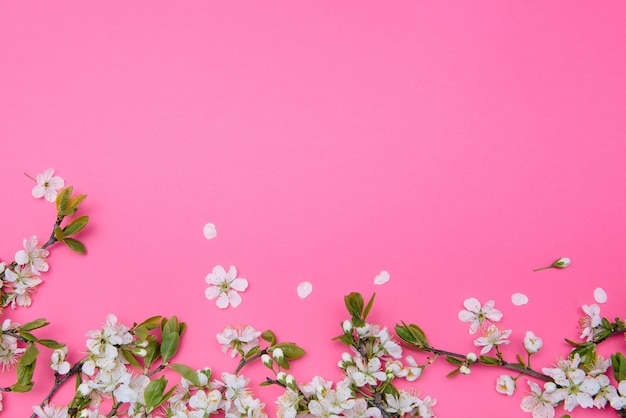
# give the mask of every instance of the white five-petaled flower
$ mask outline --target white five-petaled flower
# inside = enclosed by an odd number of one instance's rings
[[[548,396],[543,394],[539,386],[535,383],[531,381],[527,381],[531,389],[531,394],[523,399],[520,406],[523,411],[527,412],[531,412],[534,418],[553,418],[555,414],[554,406],[552,401]]]
[[[473,343],[477,346],[483,346],[483,348],[479,354],[483,355],[487,353],[495,346],[503,344],[507,344],[511,341],[506,340],[510,335],[512,331],[510,330],[500,330],[497,326],[492,324],[485,332],[483,336],[476,339]]]
[[[262,334],[249,325],[236,325],[234,326],[226,326],[222,332],[216,335],[217,340],[222,346],[222,352],[226,353],[230,349],[232,349],[231,356],[234,357],[238,354],[246,354],[253,348],[259,345],[259,336]]]
[[[527,331],[523,342],[525,350],[530,354],[533,354],[539,351],[542,347],[543,343],[542,339],[538,337],[531,331]]]
[[[238,292],[242,292],[246,290],[248,286],[248,281],[243,278],[237,278],[237,270],[234,266],[230,266],[228,272],[220,265],[213,267],[212,273],[208,274],[205,279],[209,286],[205,292],[207,299],[211,300],[217,297],[216,305],[221,309],[227,308],[229,304],[234,308],[240,305],[242,299]]]
[[[67,407],[63,407],[46,404],[43,407],[39,406],[33,406],[33,410],[35,415],[40,418],[65,418],[69,417],[68,411]]]
[[[32,195],[36,198],[44,197],[48,202],[55,202],[57,196],[58,190],[64,187],[65,183],[62,177],[54,176],[54,170],[50,168],[41,173],[37,174],[36,178],[37,184],[32,191]]]
[[[512,396],[515,390],[516,386],[514,379],[508,375],[504,374],[499,376],[496,382],[496,392],[507,395]]]
[[[459,312],[458,317],[461,321],[470,323],[469,333],[472,334],[476,333],[478,329],[484,326],[491,321],[495,322],[500,321],[503,315],[501,311],[495,309],[495,301],[491,300],[487,302],[483,307],[476,298],[467,298],[463,304],[466,309]]]
[[[27,240],[26,237],[23,241],[24,250],[17,251],[15,255],[15,262],[19,265],[30,265],[32,272],[35,274],[48,271],[49,267],[45,259],[49,256],[49,251],[45,249],[37,247],[37,236],[33,236]]]

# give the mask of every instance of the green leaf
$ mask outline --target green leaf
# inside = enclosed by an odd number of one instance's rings
[[[354,344],[354,340],[352,336],[344,334],[336,338],[338,339],[343,343],[346,345],[351,346]]]
[[[481,356],[478,358],[478,362],[490,366],[499,365],[501,361],[496,358],[488,356]]]
[[[49,322],[44,318],[40,318],[33,321],[26,323],[19,328],[23,331],[29,331],[43,327],[49,325]]]
[[[146,326],[139,326],[133,329],[133,331],[137,338],[142,341],[147,339],[149,334],[149,331]]]
[[[11,391],[12,392],[23,393],[31,391],[34,384],[33,382],[29,382],[28,384],[20,384],[16,383],[10,387]]]
[[[616,381],[619,382],[626,380],[626,357],[620,352],[611,355],[612,366],[614,375]]]
[[[451,364],[460,366],[460,365],[464,364],[464,361],[462,361],[454,357],[448,356],[446,356],[445,359]]]
[[[88,224],[89,218],[88,216],[81,216],[74,219],[63,229],[63,234],[67,237],[76,234],[82,230]]]
[[[31,341],[25,351],[20,358],[18,362],[18,364],[27,365],[34,364],[39,353],[39,350]]]
[[[149,330],[153,329],[159,326],[160,323],[163,318],[162,316],[154,316],[145,320],[136,326],[139,327],[145,327]]]
[[[173,364],[169,366],[169,367],[179,373],[182,377],[191,382],[194,386],[198,387],[202,386],[202,385],[195,370],[188,366],[181,364]]]
[[[17,370],[17,384],[28,386],[33,384],[32,379],[36,362],[29,364],[20,364],[18,361]]]
[[[274,333],[270,330],[265,330],[261,335],[262,339],[270,344],[270,346],[273,346],[276,342],[276,337]]]
[[[36,337],[32,334],[30,332],[24,331],[19,331],[18,333],[25,339],[31,342],[33,342],[37,341],[37,337]]]
[[[178,320],[176,316],[172,316],[169,320],[167,320],[163,323],[162,324],[162,333],[164,336],[171,333],[175,333],[178,334],[179,328],[179,324]]]
[[[67,205],[67,209],[72,211],[73,214],[77,209],[79,205],[87,196],[86,194],[81,194],[70,198],[68,203]]]
[[[56,240],[62,242],[65,238],[63,231],[60,226],[55,226],[54,231],[54,233]]]
[[[281,343],[274,346],[277,348],[281,348],[283,352],[286,359],[291,360],[300,358],[306,354],[305,350],[297,346],[296,344],[287,342],[288,343]]]
[[[130,350],[125,348],[121,349],[123,357],[124,357],[130,364],[138,369],[142,368],[140,364],[136,358]]]
[[[244,358],[247,359],[253,356],[259,352],[260,350],[260,346],[256,345],[258,346],[255,346],[246,353],[244,354]]]
[[[154,336],[151,335],[147,338],[148,344],[145,348],[147,352],[146,356],[144,358],[144,364],[147,369],[156,361],[160,354],[159,345]]]
[[[82,242],[72,238],[65,238],[63,242],[73,251],[80,254],[86,254],[87,251],[85,246]]]
[[[73,188],[74,187],[70,186],[66,188],[61,190],[58,194],[56,198],[56,204],[57,212],[60,214],[66,210],[69,201]]]
[[[382,384],[384,385],[382,392],[382,393],[386,394],[390,394],[396,397],[398,397],[400,394],[398,390],[395,386],[391,384],[385,384],[387,385]]]
[[[368,315],[373,305],[375,297],[375,293],[373,293],[372,296],[368,302],[363,312],[363,319],[365,319]]]
[[[521,355],[519,354],[517,354],[517,358],[520,365],[525,368],[526,366],[524,361]]]
[[[353,292],[343,298],[347,309],[350,314],[353,318],[357,318],[361,319],[361,317],[364,307],[364,300],[361,294],[356,292]]]
[[[403,323],[402,325],[396,325],[395,330],[396,333],[400,339],[412,345],[416,345],[417,343],[417,339],[413,333],[409,331],[408,327],[407,325]]]
[[[164,377],[151,381],[146,387],[144,393],[145,404],[147,409],[151,410],[155,408],[163,402],[163,397],[165,389],[167,382]]]
[[[457,368],[455,369],[446,375],[446,377],[450,378],[451,377],[455,376],[456,374],[460,373],[460,368]]]
[[[160,353],[162,358],[164,362],[166,362],[175,355],[178,350],[179,346],[180,338],[179,334],[175,332],[171,332],[173,333],[166,334],[163,338],[160,349]]]
[[[52,349],[59,349],[65,347],[65,344],[57,342],[57,341],[50,339],[39,339],[41,340],[37,340],[37,343],[45,347]]]

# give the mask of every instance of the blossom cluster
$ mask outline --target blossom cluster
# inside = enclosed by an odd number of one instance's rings
[[[585,316],[579,321],[581,329],[580,337],[585,343],[570,342],[575,347],[567,358],[560,359],[554,367],[541,367],[541,374],[535,372],[534,377],[543,377],[544,383],[543,390],[535,381],[527,380],[531,393],[522,399],[521,409],[531,413],[533,417],[544,417],[551,418],[555,416],[555,408],[562,405],[563,409],[569,412],[578,407],[603,409],[608,405],[620,412],[626,405],[626,375],[623,371],[615,370],[614,374],[616,385],[612,384],[611,378],[607,373],[611,366],[619,366],[623,357],[620,352],[614,355],[613,360],[604,358],[596,353],[596,345],[615,332],[624,332],[623,323],[618,320],[614,324],[600,317],[600,307],[596,304],[581,306]],[[473,342],[478,346],[483,346],[480,355],[487,354],[494,346],[498,351],[498,358],[481,357],[482,363],[490,365],[510,366],[519,370],[520,374],[516,377],[506,374],[501,375],[496,381],[496,389],[499,393],[512,396],[516,388],[516,380],[528,371],[533,371],[530,367],[530,357],[542,348],[544,342],[531,331],[527,331],[523,343],[528,359],[526,363],[518,356],[519,363],[513,364],[507,363],[498,349],[499,345],[509,343],[510,330],[501,330],[493,323],[502,319],[502,313],[495,308],[495,301],[490,301],[483,305],[474,297],[463,302],[466,309],[459,312],[459,319],[470,324],[470,334],[481,330],[484,335]]]
[[[346,305],[353,318],[342,322],[343,334],[337,338],[350,347],[351,352],[344,352],[338,364],[344,375],[344,379],[334,384],[319,376],[314,377],[311,382],[298,385],[292,375],[278,372],[277,379],[286,389],[277,401],[279,417],[291,418],[312,416],[317,417],[360,417],[364,418],[395,417],[434,417],[433,408],[437,401],[428,396],[421,398],[412,390],[397,389],[394,384],[396,379],[402,379],[411,382],[417,379],[421,374],[423,366],[419,366],[412,356],[408,356],[402,361],[403,355],[402,348],[392,337],[387,328],[366,322],[367,310],[359,293],[352,293],[346,297]],[[372,299],[368,305],[371,309]]]

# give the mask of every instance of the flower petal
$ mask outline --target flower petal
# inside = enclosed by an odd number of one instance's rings
[[[608,298],[606,293],[603,289],[598,287],[594,291],[594,300],[598,303],[604,303],[606,302]]]
[[[233,289],[237,291],[242,291],[246,290],[248,286],[248,282],[247,279],[243,278],[235,278],[230,284],[231,289]]]
[[[216,302],[217,307],[221,309],[224,309],[228,307],[229,301],[228,295],[225,293],[221,293],[219,296],[219,297]]]
[[[525,294],[521,293],[514,293],[511,297],[512,303],[516,306],[521,306],[527,304],[529,300],[527,296]]]
[[[313,287],[311,283],[307,281],[304,281],[299,284],[297,288],[297,293],[300,298],[303,299],[307,297],[312,293]]]
[[[234,308],[238,307],[241,304],[242,300],[241,296],[235,291],[230,290],[232,291],[230,292],[229,293],[229,298],[231,306]]]
[[[208,223],[204,226],[203,231],[204,235],[207,240],[211,240],[217,236],[217,231],[215,225],[212,223]]]
[[[479,301],[475,298],[472,297],[465,300],[463,304],[465,308],[469,311],[477,313],[481,310],[481,305]]]
[[[379,285],[381,285],[387,283],[390,279],[390,275],[387,271],[383,270],[375,277],[374,282],[374,284]]]

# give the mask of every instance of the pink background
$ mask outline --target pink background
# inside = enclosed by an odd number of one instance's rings
[[[233,371],[236,362],[221,354],[215,336],[224,326],[240,322],[275,331],[279,339],[299,342],[309,353],[291,369],[301,382],[319,373],[333,380],[340,378],[336,364],[344,347],[330,339],[340,333],[339,322],[346,318],[342,297],[351,291],[378,294],[371,320],[391,327],[401,320],[421,324],[435,346],[461,352],[473,350],[472,338],[456,316],[465,298],[494,299],[513,335],[504,354],[513,359],[528,328],[543,338],[546,346],[533,363],[547,366],[568,350],[562,338],[577,338],[581,304],[593,304],[593,290],[601,285],[610,296],[601,313],[624,316],[625,185],[626,129],[626,4],[620,1],[518,1],[438,2],[416,1],[254,1],[109,2],[4,2],[0,8],[0,119],[2,202],[0,258],[10,262],[25,236],[47,237],[54,219],[53,205],[31,198],[32,181],[25,177],[52,167],[79,191],[89,195],[82,208],[92,221],[81,237],[90,253],[83,258],[62,247],[53,248],[49,269],[30,309],[5,310],[2,314],[22,323],[44,315],[52,324],[42,333],[68,343],[71,361],[82,357],[86,331],[100,327],[109,312],[128,324],[156,314],[177,315],[190,326],[177,360],[195,367],[212,366],[216,372]],[[497,370],[476,368],[470,377],[444,378],[450,367],[443,362],[428,369],[415,386],[421,393],[439,398],[438,417],[477,416],[528,417],[518,406],[527,386],[523,378],[513,399],[495,393]],[[235,265],[250,284],[240,308],[220,310],[204,296],[206,274],[216,265]],[[3,402],[7,415],[27,416],[52,385],[43,352],[35,390],[29,395],[6,394]],[[531,271],[564,255],[573,261],[567,270]],[[272,417],[276,389],[256,388]],[[295,286],[305,279],[314,284],[312,295],[300,301]],[[207,242],[201,231],[206,222],[216,223],[219,237]],[[530,304],[516,308],[509,297],[517,291],[529,295]],[[383,269],[391,273],[390,283],[375,287],[373,278]],[[259,367],[243,372],[259,383],[264,371]],[[595,415],[576,409],[574,418]]]

